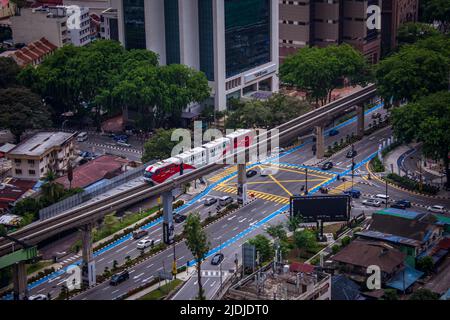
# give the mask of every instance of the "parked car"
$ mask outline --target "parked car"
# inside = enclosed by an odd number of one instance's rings
[[[257,171],[255,170],[248,170],[246,173],[246,177],[249,178],[254,176],[257,175]]]
[[[339,130],[335,129],[331,129],[329,132],[329,136],[335,136],[339,134]]]
[[[372,113],[371,118],[372,116],[372,120],[373,119],[381,118],[381,113],[377,112],[373,112],[375,113]]]
[[[187,216],[186,215],[178,214],[174,216],[174,220],[176,223],[180,223],[186,220],[187,218]]]
[[[204,205],[206,206],[210,206],[217,202],[218,199],[213,197],[209,197],[204,200]]]
[[[353,198],[360,198],[361,194],[361,192],[359,190],[353,189],[351,190],[344,191],[344,194],[350,195]]]
[[[333,163],[331,161],[327,161],[329,162],[325,162],[322,166],[321,169],[324,170],[331,170],[329,169],[333,168]]]
[[[405,200],[404,199],[396,201],[396,203],[400,203],[405,205],[406,208],[411,208],[411,202],[409,200]]]
[[[406,209],[406,205],[403,203],[399,202],[395,202],[395,203],[390,205],[391,208],[401,209],[404,210]]]
[[[118,274],[113,275],[110,281],[110,285],[115,286],[129,279],[129,272],[126,270]]]
[[[380,207],[381,205],[381,201],[376,199],[367,199],[362,202],[363,204],[363,205],[376,207]]]
[[[353,158],[357,155],[357,151],[353,149],[352,149],[348,151],[346,155],[347,158]]]
[[[148,230],[140,229],[139,230],[133,231],[133,239],[137,240],[138,239],[142,238],[148,235]]]
[[[230,196],[224,196],[219,199],[219,204],[222,206],[227,206],[227,205],[232,203],[233,202],[233,198]]]
[[[28,298],[28,300],[48,300],[48,297],[46,295],[42,294],[35,294],[37,295],[33,295]]]
[[[118,141],[123,141],[127,142],[128,140],[128,135],[122,134],[113,134],[112,136],[113,140]]]
[[[445,213],[446,210],[444,206],[440,205],[432,205],[434,206],[430,206],[426,209],[429,211],[435,213]]]
[[[87,132],[82,132],[78,134],[77,137],[77,142],[83,142],[87,140],[88,139],[88,135]]]
[[[219,265],[223,260],[224,259],[224,255],[221,253],[217,253],[211,260],[211,264],[214,265]]]
[[[151,246],[153,243],[154,245],[154,240],[150,240],[152,239],[145,237],[147,238],[145,238],[141,240],[137,243],[137,249],[144,249]]]

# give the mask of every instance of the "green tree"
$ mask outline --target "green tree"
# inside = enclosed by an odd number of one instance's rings
[[[142,158],[142,162],[146,163],[151,160],[156,160],[170,158],[172,150],[179,141],[171,141],[171,137],[174,130],[170,130],[158,129],[155,133],[144,145],[144,152]]]
[[[287,236],[286,231],[282,223],[275,225],[271,225],[266,228],[266,232],[274,239],[285,241],[287,240]]]
[[[392,115],[392,123],[394,131],[394,135],[402,142],[408,143],[414,140],[422,143],[422,149],[425,156],[435,159],[442,159],[447,179],[447,187],[450,187],[450,172],[448,155],[450,150],[450,130],[448,130],[450,119],[450,92],[439,92],[423,98],[414,103],[409,104],[393,110]]]
[[[191,213],[188,217],[184,226],[184,233],[186,237],[186,244],[189,249],[194,257],[196,264],[197,273],[198,279],[198,300],[205,300],[204,293],[201,280],[201,265],[206,255],[210,248],[210,244],[208,240],[205,232],[202,228],[201,221],[199,213]]]
[[[383,299],[386,300],[398,300],[398,295],[396,289],[385,289],[384,292]]]
[[[49,170],[45,177],[45,183],[41,186],[42,194],[42,201],[45,207],[56,202],[60,200],[64,195],[64,187],[60,184],[55,181],[57,177],[55,172],[51,170]]]
[[[29,197],[27,197],[22,200],[18,201],[15,205],[12,210],[12,213],[19,216],[23,216],[28,213],[33,213],[36,218],[38,216],[37,215],[42,206],[39,200],[35,198]]]
[[[301,231],[295,231],[294,234],[294,240],[295,246],[299,249],[300,253],[306,251],[314,250],[315,249],[317,245],[317,241],[315,233],[313,231],[306,229],[305,229]]]
[[[257,252],[259,252],[259,259],[260,264],[267,261],[271,260],[273,258],[274,254],[273,246],[268,238],[261,234],[255,236],[255,237],[248,240],[248,243],[255,246]]]
[[[429,256],[425,256],[417,261],[416,265],[417,269],[426,273],[426,274],[430,274],[433,272],[434,266],[433,259]]]
[[[17,64],[12,58],[6,57],[0,57],[0,88],[4,88],[9,87],[15,84],[16,82],[16,78],[20,71],[20,67]]]
[[[400,26],[397,33],[397,38],[399,45],[408,44],[412,44],[420,40],[427,38],[431,36],[435,36],[439,34],[439,31],[438,31],[430,25],[428,24],[416,22],[408,22]]]
[[[404,46],[396,53],[381,61],[376,68],[376,82],[379,94],[388,102],[392,98],[395,104],[404,98],[409,101],[413,101],[423,96],[446,89],[448,85],[448,78],[450,67],[447,58],[438,52],[416,46]]]
[[[50,113],[47,107],[42,102],[39,96],[31,92],[29,89],[17,87],[17,88],[0,89],[0,127],[9,129],[14,136],[17,143],[20,142],[21,135],[28,129],[35,129],[49,127],[51,124],[50,117]]]
[[[342,238],[341,241],[341,245],[344,247],[348,245],[348,243],[349,245],[351,241],[351,237],[347,236],[346,236]]]
[[[360,84],[364,85],[370,77],[370,69],[366,60],[362,54],[348,44],[343,44],[338,46],[333,45],[325,48],[309,47],[303,48],[293,55],[286,58],[280,69],[280,79],[285,83],[296,86],[298,88],[307,92],[310,98],[316,101],[316,105],[320,99],[323,104],[330,100],[332,90],[335,89],[344,78],[348,79],[354,84]]]
[[[298,216],[289,216],[288,220],[286,223],[286,225],[289,231],[293,232],[297,230],[302,222],[302,219]]]
[[[409,298],[409,300],[438,300],[439,298],[439,294],[435,293],[428,289],[422,288],[414,292]]]
[[[420,0],[421,18],[424,22],[432,23],[436,21],[439,23],[439,27],[441,31],[445,33],[445,32],[449,31],[450,25],[450,2],[447,0]]]

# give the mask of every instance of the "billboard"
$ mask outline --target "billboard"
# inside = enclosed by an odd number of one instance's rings
[[[348,195],[335,195],[313,196],[297,196],[295,195],[290,197],[290,216],[300,216],[305,223],[321,220],[325,222],[344,221],[348,221],[350,216],[350,207],[351,197]]]

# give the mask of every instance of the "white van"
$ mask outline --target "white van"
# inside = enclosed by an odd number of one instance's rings
[[[80,132],[82,133],[78,134],[77,139],[78,142],[82,142],[87,140],[88,136],[87,132]]]
[[[389,200],[389,196],[384,194],[378,194],[374,196],[376,197],[375,198],[380,200],[383,204],[387,203]]]
[[[225,196],[220,198],[219,203],[221,206],[225,206],[233,202],[233,198],[230,196]]]

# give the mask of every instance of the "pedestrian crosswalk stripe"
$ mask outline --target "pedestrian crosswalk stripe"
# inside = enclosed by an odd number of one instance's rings
[[[237,170],[237,166],[232,166],[228,168],[227,168],[219,173],[208,179],[209,181],[214,182],[215,182],[230,174],[235,172]]]
[[[248,196],[254,195],[254,197],[261,199],[279,203],[284,204],[289,204],[289,198],[276,195],[269,194],[262,192],[252,190],[248,190],[247,193]],[[213,188],[213,190],[218,191],[235,194],[237,193],[237,188],[235,187],[231,187],[220,185],[217,186]]]

